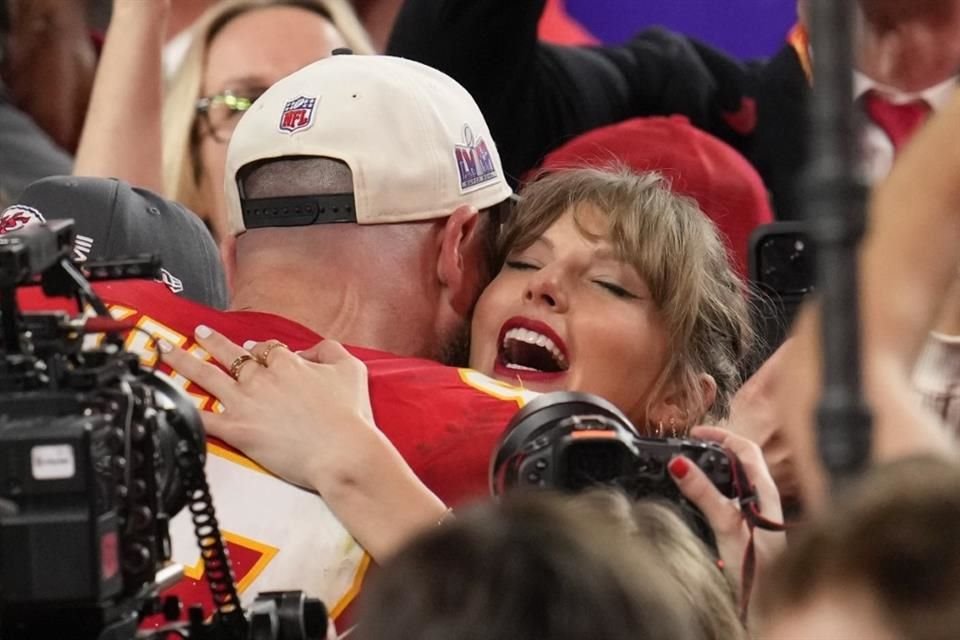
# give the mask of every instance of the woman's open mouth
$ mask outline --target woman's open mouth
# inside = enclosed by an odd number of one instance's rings
[[[561,338],[545,323],[522,317],[514,317],[505,322],[501,329],[496,360],[494,368],[496,374],[508,379],[535,380],[552,380],[563,376],[569,368],[569,358],[566,346]]]

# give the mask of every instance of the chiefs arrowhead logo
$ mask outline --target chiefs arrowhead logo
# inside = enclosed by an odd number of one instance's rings
[[[739,109],[735,112],[724,112],[723,117],[726,123],[737,133],[741,135],[748,135],[752,133],[756,127],[757,123],[757,108],[756,101],[752,98],[742,98]]]
[[[0,213],[0,235],[21,229],[31,224],[41,224],[46,223],[44,216],[36,209],[22,205],[12,205]]]

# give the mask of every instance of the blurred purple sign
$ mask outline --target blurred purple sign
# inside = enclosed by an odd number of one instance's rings
[[[700,39],[742,58],[770,56],[783,46],[787,32],[796,20],[796,0],[566,0],[567,12],[601,40],[610,43],[617,43],[628,39],[641,29],[650,26],[661,25]]]

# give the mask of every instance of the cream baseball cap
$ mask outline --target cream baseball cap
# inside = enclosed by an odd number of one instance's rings
[[[272,85],[245,113],[235,129],[228,147],[225,184],[230,232],[236,235],[255,227],[298,226],[336,222],[356,222],[360,224],[397,223],[445,217],[462,204],[484,209],[512,197],[494,141],[475,101],[459,83],[433,68],[402,58],[368,55],[335,55],[305,67]],[[344,161],[352,171],[354,190],[352,194],[245,200],[237,180],[237,173],[248,164],[274,158],[321,156]]]

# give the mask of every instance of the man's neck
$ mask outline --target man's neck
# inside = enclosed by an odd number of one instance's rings
[[[326,338],[330,338],[350,345],[375,349],[403,356],[430,356],[433,348],[427,328],[418,331],[414,325],[418,320],[396,296],[369,296],[371,288],[357,283],[337,282],[335,287],[322,287],[323,277],[312,280],[314,286],[298,287],[289,283],[276,283],[264,278],[239,280],[231,306],[232,311],[253,311],[273,313],[299,323]]]

